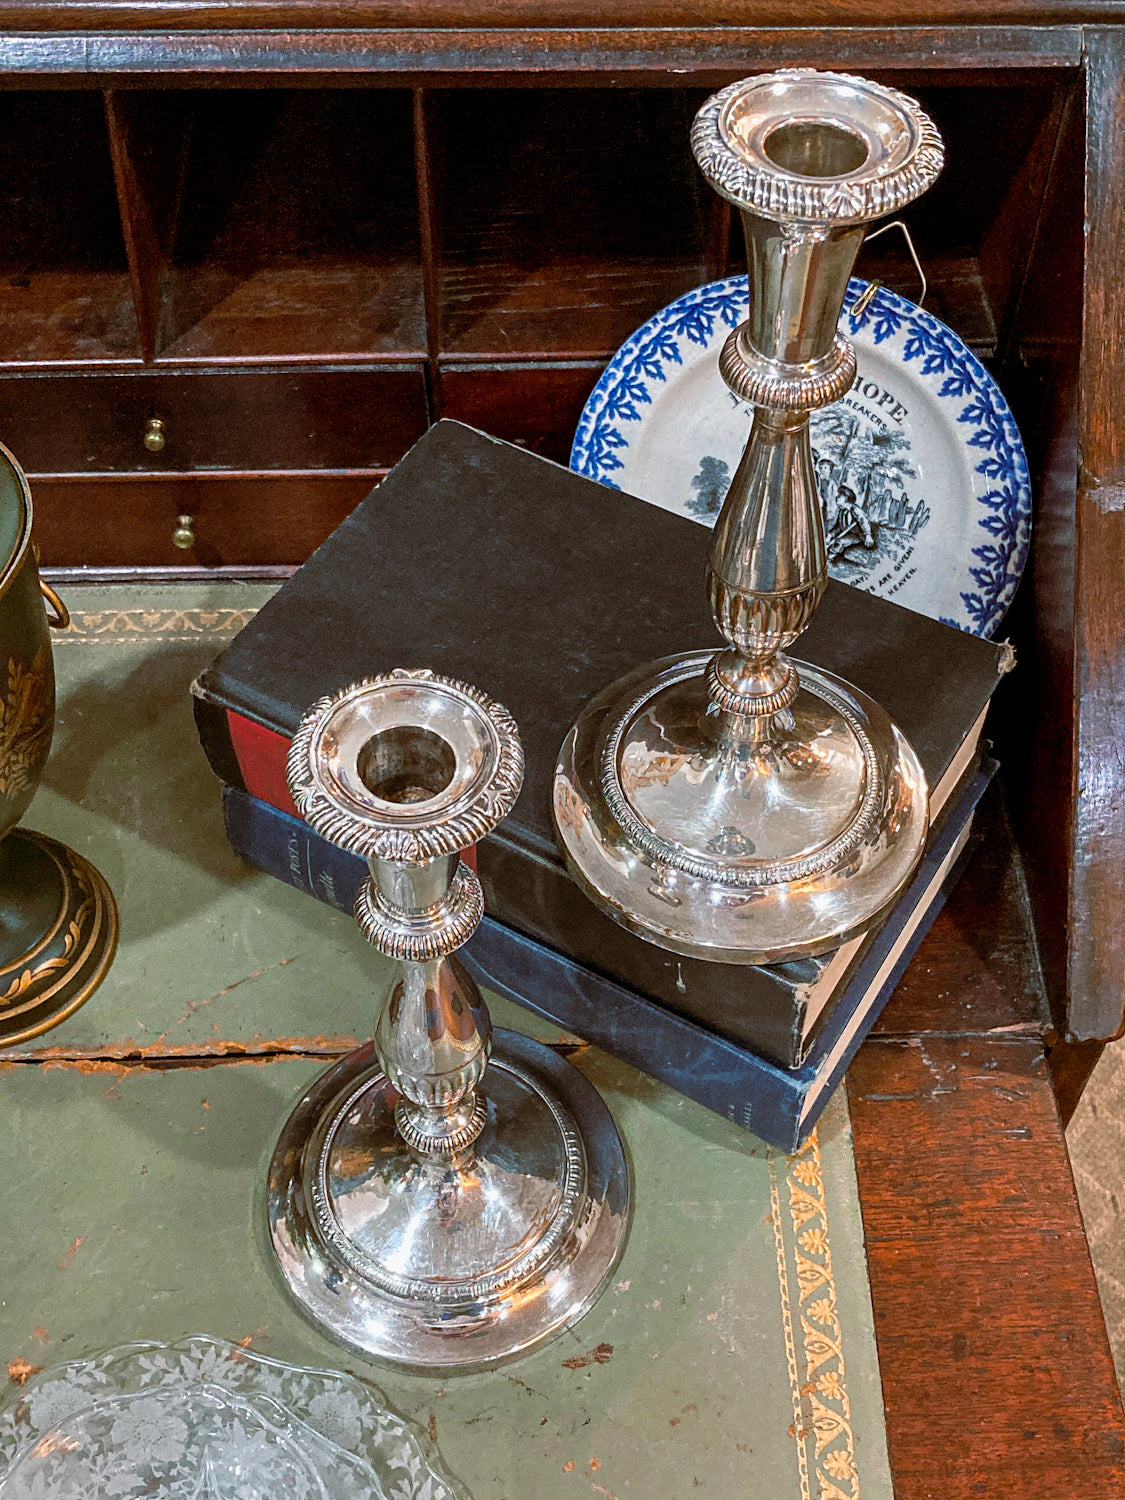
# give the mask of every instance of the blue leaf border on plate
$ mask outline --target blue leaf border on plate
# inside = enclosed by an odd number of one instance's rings
[[[843,305],[851,334],[868,328],[876,345],[904,333],[903,361],[918,364],[918,372],[942,400],[957,402],[956,422],[965,428],[964,443],[981,454],[974,467],[984,482],[975,497],[982,510],[978,525],[990,539],[971,549],[978,564],[968,569],[968,587],[960,592],[966,617],[943,621],[978,636],[991,636],[1011,602],[1029,552],[1032,509],[1031,488],[1025,451],[1011,409],[989,373],[952,330],[936,318],[883,286],[857,319],[849,311],[868,283],[852,278]],[[652,403],[651,383],[667,381],[669,367],[682,366],[685,344],[707,348],[717,336],[736,327],[748,314],[746,276],[735,276],[694,289],[659,311],[623,344],[604,371],[582,411],[569,459],[572,470],[619,490],[613,475],[625,466],[619,455],[629,444],[628,423],[642,420],[643,408]]]

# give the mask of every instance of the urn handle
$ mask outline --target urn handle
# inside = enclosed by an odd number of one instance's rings
[[[70,614],[68,608],[54,588],[40,578],[40,588],[50,610],[47,614],[48,625],[55,629],[66,629],[70,623]]]

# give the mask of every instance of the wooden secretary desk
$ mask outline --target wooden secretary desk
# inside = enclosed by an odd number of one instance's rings
[[[990,366],[1013,406],[1031,459],[1036,503],[1031,557],[1007,624],[1020,660],[993,713],[1020,866],[1031,892],[1035,936],[1013,935],[969,886],[943,951],[968,953],[971,998],[1009,985],[1011,1010],[983,1028],[1031,1050],[1003,1134],[1051,1139],[1035,1170],[1062,1196],[989,1308],[945,1349],[938,1331],[880,1323],[881,1305],[912,1306],[893,1196],[907,1159],[881,1132],[885,1101],[942,1094],[905,1043],[893,1066],[861,1052],[856,1127],[893,1463],[904,1494],[1019,1494],[1050,1469],[1042,1494],[1079,1497],[1123,1492],[1123,1431],[1089,1271],[1033,1015],[1040,962],[1054,1022],[1046,1037],[1064,1112],[1125,1011],[1125,396],[1125,0],[902,0],[892,11],[870,0],[616,0],[117,0],[0,0],[0,436],[31,474],[43,562],[88,578],[283,572],[303,559],[436,417],[452,415],[565,462],[577,417],[601,367],[633,328],[675,295],[741,264],[729,214],[696,174],[687,142],[690,119],[705,94],[751,71],[801,64],[866,73],[917,94],[947,139],[947,171],[905,216],[931,283],[928,304]],[[964,1223],[964,1254],[988,1260],[993,1225],[1031,1185],[1011,1165],[1008,1198],[988,1167]],[[928,1454],[922,1422],[960,1421],[990,1403],[1003,1410],[989,1454]],[[891,235],[862,253],[858,272],[916,296],[913,267]],[[1019,1280],[1041,1265],[1048,1283],[1069,1255],[1084,1267],[1054,1306]],[[936,979],[918,1002],[938,1049],[957,1031],[934,1000]],[[935,1225],[951,1199],[916,1176],[912,1188]],[[991,1343],[979,1362],[962,1362],[974,1330]]]

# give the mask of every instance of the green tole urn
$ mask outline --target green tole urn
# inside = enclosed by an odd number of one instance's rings
[[[68,1016],[87,999],[107,972],[116,947],[118,920],[113,894],[99,872],[77,852],[46,836],[17,827],[37,789],[51,745],[55,711],[55,686],[49,626],[66,628],[67,611],[52,589],[41,581],[31,538],[32,508],[27,479],[9,451],[0,444],[0,818],[0,1047],[39,1035]],[[45,600],[54,612],[49,621]]]

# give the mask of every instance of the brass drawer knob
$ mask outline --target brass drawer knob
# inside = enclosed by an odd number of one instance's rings
[[[177,519],[177,524],[172,534],[173,545],[180,550],[189,550],[194,548],[196,544],[196,538],[194,528],[194,518],[189,515],[180,515]]]
[[[148,419],[143,436],[143,444],[146,450],[151,453],[161,453],[165,447],[165,425],[162,419],[154,416]]]

